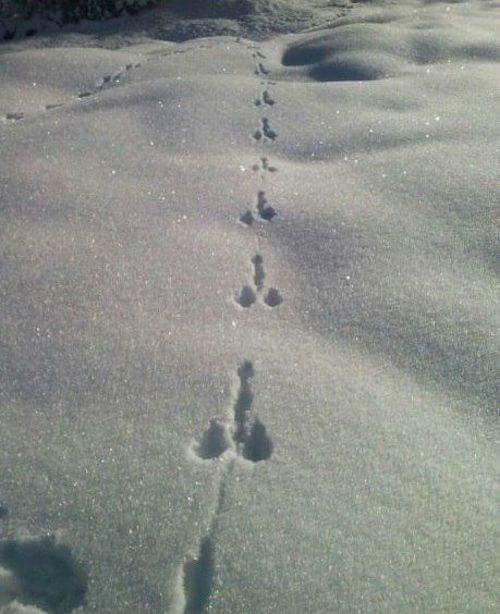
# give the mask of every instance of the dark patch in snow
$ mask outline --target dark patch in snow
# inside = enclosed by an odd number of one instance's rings
[[[262,173],[263,174],[267,172],[274,173],[278,171],[277,167],[273,166],[270,166],[269,163],[268,158],[264,157],[262,157],[260,163],[257,163],[252,166],[252,170],[255,172],[261,171]]]
[[[262,118],[262,131],[265,137],[270,140],[273,141],[277,138],[278,134],[277,132],[270,127],[269,119],[267,118]]]
[[[275,100],[271,97],[267,89],[263,91],[262,97],[263,103],[269,106],[273,106],[275,104]]]
[[[248,209],[245,213],[240,216],[240,222],[248,226],[252,225],[254,221],[254,218],[252,212]]]
[[[5,115],[5,119],[11,121],[19,121],[23,119],[24,118],[24,114],[22,113],[8,113]]]
[[[257,254],[252,258],[252,262],[254,266],[254,281],[256,288],[258,292],[262,290],[265,277],[265,273],[263,265],[263,259],[261,255]]]
[[[265,426],[260,420],[256,418],[251,425],[250,431],[243,447],[242,451],[243,457],[255,463],[268,459],[271,457],[273,450],[273,444],[271,439],[267,434]]]
[[[273,207],[269,205],[264,191],[259,191],[257,199],[257,210],[259,215],[262,220],[266,221],[270,221],[277,215],[276,211]]]
[[[226,434],[226,429],[224,425],[216,419],[211,419],[209,426],[203,434],[200,444],[196,446],[194,451],[201,459],[206,460],[213,459],[221,456],[229,447]]]
[[[263,291],[264,287],[264,281],[266,274],[263,262],[263,258],[260,254],[256,254],[251,260],[253,267],[253,279],[254,289],[249,285],[244,286],[235,300],[237,304],[244,308],[250,308],[257,300],[257,295]],[[283,302],[282,296],[276,288],[270,288],[267,293],[264,299],[264,303],[270,307],[275,307]],[[261,207],[262,211],[270,220],[275,214],[274,209],[261,201]],[[244,220],[239,220],[250,225],[255,219],[250,211],[244,215]]]
[[[76,561],[68,547],[64,545],[56,544],[54,537],[50,536],[39,539],[22,541],[12,540],[0,541],[0,565],[9,571],[14,575],[19,594],[13,596],[24,604],[34,606],[42,610],[56,614],[66,614],[84,605],[88,582],[86,573],[82,566]],[[0,583],[0,593],[3,587]]]
[[[235,425],[234,429],[233,438],[237,446],[238,452],[246,459],[256,463],[270,458],[273,451],[273,446],[271,438],[267,435],[265,425],[257,418],[252,417],[251,413],[254,397],[253,392],[251,388],[250,381],[255,375],[255,371],[253,365],[250,361],[245,361],[238,370],[238,375],[240,383],[238,392],[234,407],[234,421]]]
[[[190,558],[185,562],[183,570],[183,578],[184,592],[186,599],[186,605],[184,610],[184,614],[199,614],[205,611],[209,600],[213,582],[215,562],[213,541],[209,536],[201,540],[198,556],[197,558]]]
[[[250,381],[255,375],[252,363],[246,360],[238,370],[238,376],[240,383],[234,407],[234,420],[235,426],[233,436],[234,441],[238,444],[244,444],[247,438],[247,425],[249,412],[251,411],[254,396],[250,386]]]
[[[273,308],[279,305],[284,301],[279,291],[275,288],[270,288],[264,300],[265,304],[272,308]]]
[[[236,302],[243,308],[248,308],[256,302],[256,294],[250,286],[244,286],[241,291],[240,295],[236,298]]]
[[[269,204],[264,191],[259,191],[257,197],[257,201],[255,209],[255,213],[250,210],[248,210],[240,216],[239,221],[247,226],[251,226],[255,221],[259,220],[263,222],[270,222],[277,214],[276,210]],[[256,265],[256,257],[251,260]],[[262,258],[261,259],[259,265],[260,267],[262,264]],[[262,287],[258,287],[259,291]],[[260,169],[258,167],[254,170]]]

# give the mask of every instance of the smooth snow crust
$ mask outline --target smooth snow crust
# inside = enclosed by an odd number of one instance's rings
[[[6,542],[22,551],[28,541],[55,535],[44,559],[54,566],[64,552],[68,603],[77,603],[70,591],[87,577],[84,612],[289,612],[485,612],[495,610],[495,470],[496,234],[493,228],[498,90],[498,17],[494,3],[409,2],[395,7],[362,3],[334,27],[284,35],[258,44],[245,38],[217,36],[177,44],[144,37],[132,44],[125,32],[95,46],[74,46],[86,35],[58,34],[60,46],[30,41],[7,44],[0,52],[0,510],[0,612],[34,612],[39,602],[7,567]]]

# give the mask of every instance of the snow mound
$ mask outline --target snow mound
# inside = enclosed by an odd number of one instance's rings
[[[332,30],[301,42],[292,44],[285,51],[282,61],[285,67],[305,67],[302,73],[317,81],[370,80],[402,75],[412,66],[457,61],[496,61],[499,57],[500,48],[494,29],[486,28],[483,24],[471,26],[459,18],[450,25],[446,19],[434,15],[432,20],[410,17],[405,20],[387,12],[384,19],[379,15],[378,22],[367,23],[365,19],[339,26]]]

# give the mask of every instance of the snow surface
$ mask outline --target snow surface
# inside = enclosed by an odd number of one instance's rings
[[[66,29],[55,36],[7,43],[0,50],[0,612],[194,613],[481,612],[496,611],[495,436],[496,277],[495,180],[498,88],[498,12],[494,2],[360,3],[332,26],[256,42],[242,37],[216,36],[178,43],[123,31],[84,33]]]

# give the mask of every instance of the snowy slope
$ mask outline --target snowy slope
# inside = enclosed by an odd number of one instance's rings
[[[343,612],[485,612],[495,610],[495,421],[496,283],[494,222],[498,53],[498,12],[493,3],[406,2],[396,6],[361,3],[332,28],[285,35],[262,42],[219,36],[177,43],[143,37],[131,44],[127,34],[111,34],[113,45],[75,46],[84,34],[59,33],[60,46],[42,46],[44,40],[9,43],[0,54],[0,468],[0,612],[115,612],[320,613]]]

